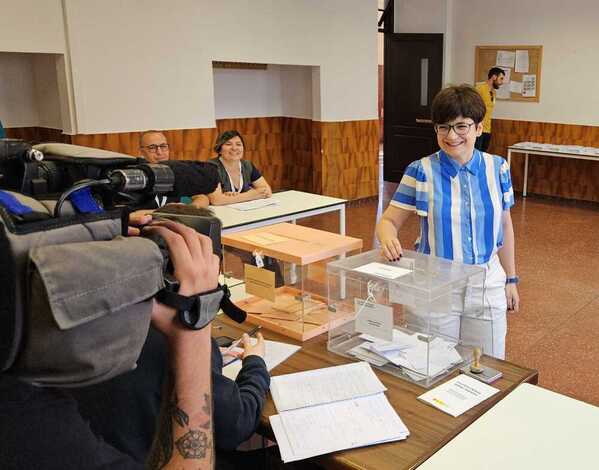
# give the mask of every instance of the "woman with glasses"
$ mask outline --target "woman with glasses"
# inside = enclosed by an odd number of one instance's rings
[[[239,132],[230,130],[222,133],[217,139],[214,149],[219,156],[208,161],[216,166],[220,179],[220,183],[214,192],[209,194],[210,204],[215,205],[223,205],[271,197],[272,191],[269,185],[258,169],[248,160],[243,159],[245,147],[243,139]]]
[[[505,340],[507,329],[506,310],[518,311],[519,305],[515,259],[515,243],[510,208],[515,204],[509,168],[504,158],[475,150],[476,137],[481,135],[485,104],[474,88],[467,85],[447,87],[439,92],[432,102],[432,117],[440,151],[409,164],[389,206],[377,226],[377,237],[381,243],[384,256],[392,261],[402,257],[402,248],[397,234],[410,215],[416,213],[420,221],[420,235],[415,244],[416,251],[468,264],[481,265],[486,271],[486,282],[482,285],[470,285],[453,300],[456,313],[467,312],[469,305],[483,297],[485,314],[491,316],[493,322],[469,321],[466,314],[460,323],[460,315],[436,314],[433,323],[440,333],[472,343],[482,345],[484,353],[500,358],[505,358]],[[411,318],[417,324],[424,324],[424,318]]]

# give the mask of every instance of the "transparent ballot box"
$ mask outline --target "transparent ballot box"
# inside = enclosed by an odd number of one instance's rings
[[[433,384],[455,370],[472,362],[474,348],[479,346],[485,354],[492,354],[492,340],[493,326],[490,312],[483,308],[484,268],[404,250],[404,255],[399,262],[389,262],[381,254],[380,250],[374,250],[329,263],[327,267],[329,309],[333,318],[343,319],[329,329],[328,350],[358,360],[364,360],[385,371],[428,388]]]
[[[243,280],[246,296],[235,303],[248,313],[247,322],[261,326],[298,340],[303,341],[328,331],[330,327],[340,320],[337,316],[328,311],[327,296],[326,262],[352,251],[361,250],[362,240],[288,223],[282,223],[260,228],[222,235],[225,276]]]

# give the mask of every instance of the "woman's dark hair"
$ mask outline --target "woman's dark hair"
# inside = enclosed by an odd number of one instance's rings
[[[471,85],[464,84],[457,86],[449,86],[439,91],[433,100],[431,115],[433,123],[438,124],[443,124],[451,121],[459,117],[470,118],[477,124],[483,121],[486,111],[486,107],[482,98],[476,90]]]
[[[238,131],[234,130],[227,130],[220,134],[217,139],[215,143],[214,148],[217,154],[221,155],[221,149],[223,144],[235,137],[239,137],[245,149],[245,143],[242,136]]]

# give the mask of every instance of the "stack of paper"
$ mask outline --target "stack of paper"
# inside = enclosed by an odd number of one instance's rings
[[[266,199],[260,199],[244,202],[227,205],[230,207],[242,211],[247,211],[261,208],[266,207],[272,205],[278,205],[279,201],[272,198]]]
[[[385,341],[366,334],[359,335],[365,341],[348,351],[349,354],[379,366],[383,365],[389,362],[397,366],[403,367],[405,372],[414,380],[421,380],[427,377],[433,377],[449,369],[456,364],[460,364],[464,360],[455,348],[456,344],[439,337],[431,339],[426,335],[415,333],[410,335],[394,328],[393,333],[393,341]]]
[[[405,439],[409,435],[409,431],[383,394],[386,389],[365,361],[345,365],[274,377],[271,382],[271,393],[279,414],[269,417],[284,463],[290,462],[340,450]]]

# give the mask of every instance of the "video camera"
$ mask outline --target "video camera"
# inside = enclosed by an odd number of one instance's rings
[[[44,144],[33,146],[15,139],[0,139],[0,282],[7,295],[0,296],[0,372],[7,371],[35,384],[58,386],[80,386],[102,381],[134,367],[148,331],[153,299],[156,294],[176,296],[177,284],[168,281],[168,253],[161,241],[138,237],[126,237],[129,212],[157,196],[170,194],[177,175],[166,165],[153,165],[134,157],[83,147],[60,144]],[[212,320],[219,307],[208,309],[198,301],[195,309],[179,310],[178,318],[188,328],[200,328]],[[214,245],[220,254],[220,221],[213,217],[185,217],[180,221],[211,237]],[[224,312],[241,323],[246,315],[230,302],[224,287],[217,297]]]

